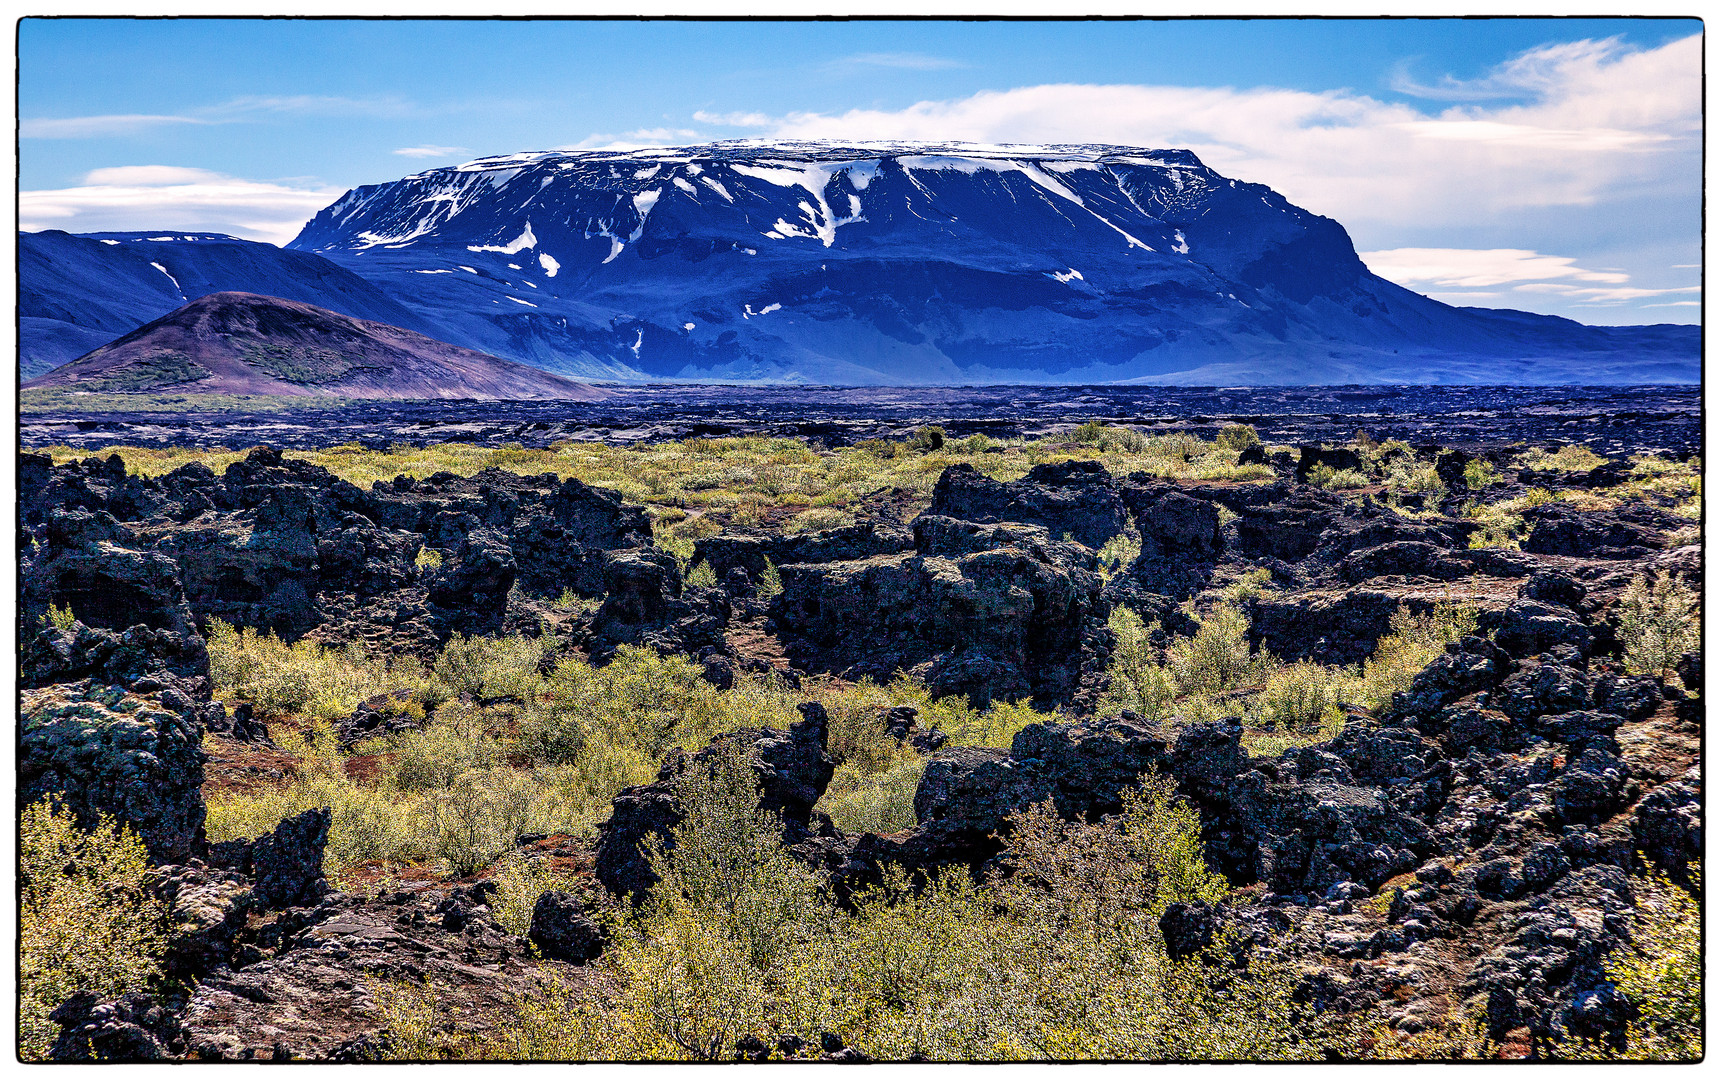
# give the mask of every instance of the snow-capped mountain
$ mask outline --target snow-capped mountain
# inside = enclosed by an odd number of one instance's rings
[[[1696,328],[1589,329],[1567,320],[1450,308],[1371,275],[1338,222],[1299,209],[1267,187],[1220,176],[1187,151],[1087,145],[720,143],[686,148],[532,153],[490,158],[351,191],[312,220],[291,246],[321,254],[384,287],[452,340],[575,375],[912,383],[1162,380],[1201,384],[1413,381],[1644,382],[1697,377]]]
[[[1093,145],[730,143],[630,151],[555,151],[488,158],[353,190],[319,213],[285,251],[339,265],[405,311],[389,317],[311,297],[302,299],[571,376],[912,384],[1152,381],[1218,385],[1368,382],[1609,383],[1697,381],[1700,337],[1697,326],[1597,327],[1520,312],[1452,308],[1371,275],[1339,223],[1298,208],[1267,187],[1217,175],[1188,151]],[[294,295],[232,274],[221,287],[290,297]]]

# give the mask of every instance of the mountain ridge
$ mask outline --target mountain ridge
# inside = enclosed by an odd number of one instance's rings
[[[547,151],[497,156],[354,189],[313,218],[292,245],[414,294],[407,303],[451,338],[554,369],[606,377],[862,383],[1093,382],[1278,383],[1491,381],[1562,382],[1692,381],[1696,371],[1696,329],[1620,330],[1453,308],[1381,279],[1364,266],[1340,223],[1297,207],[1268,187],[1218,175],[1191,152],[1105,145],[996,145],[747,141],[629,151]]]
[[[1534,313],[1449,306],[1377,277],[1363,264],[1342,224],[1298,207],[1267,187],[1217,174],[1190,151],[1082,144],[831,143],[751,141],[633,150],[542,151],[494,156],[352,189],[313,217],[283,253],[319,261],[366,302],[391,305],[389,322],[456,345],[577,378],[853,385],[1160,383],[1191,385],[1426,384],[1432,383],[1627,384],[1698,381],[1698,326],[1594,327]],[[96,331],[60,328],[86,346]],[[21,266],[21,284],[50,292]],[[125,255],[106,239],[73,238]],[[204,240],[183,240],[179,247],[215,250]],[[132,250],[154,238],[128,233]]]
[[[25,389],[52,388],[131,392],[172,390],[213,393],[400,399],[597,399],[607,393],[531,367],[440,342],[410,330],[351,317],[294,301],[239,292],[223,292],[201,297],[85,355],[23,384]]]

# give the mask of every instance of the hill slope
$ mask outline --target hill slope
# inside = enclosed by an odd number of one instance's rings
[[[567,373],[628,378],[721,378],[853,383],[1100,382],[1260,383],[1409,382],[1635,383],[1697,379],[1697,327],[1591,328],[1564,319],[1449,307],[1370,274],[1339,223],[1299,209],[1266,187],[1219,176],[1187,151],[1105,146],[722,144],[667,149],[530,153],[488,159],[355,189],[316,216],[290,246],[323,255],[383,287],[448,339]]]
[[[200,298],[24,385],[28,389],[52,387],[96,391],[146,392],[170,389],[210,393],[375,398],[597,399],[607,393],[534,368],[445,343],[399,327],[353,318],[296,301],[236,292],[222,292]]]
[[[426,332],[429,328],[415,315],[364,278],[311,253],[288,250],[218,234],[102,233],[75,235],[53,230],[19,234],[20,371],[27,379],[84,354],[139,326],[205,295],[225,291],[249,292],[313,304],[342,314]]]

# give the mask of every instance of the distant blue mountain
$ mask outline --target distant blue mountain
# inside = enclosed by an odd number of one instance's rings
[[[93,350],[200,297],[224,291],[248,291],[312,304],[353,317],[420,330],[418,317],[366,280],[319,256],[217,234],[102,233],[74,235],[57,230],[19,235],[20,370],[26,380]]]
[[[1105,146],[998,146],[903,144],[721,143],[675,149],[530,153],[487,159],[353,190],[319,213],[288,247],[338,265],[373,285],[413,318],[362,313],[460,345],[578,377],[892,384],[1157,382],[1217,385],[1348,383],[1694,383],[1700,374],[1697,326],[1597,327],[1530,313],[1449,307],[1370,274],[1340,224],[1296,207],[1268,188],[1220,176],[1187,151]],[[265,284],[233,281],[225,287],[281,296]],[[310,302],[355,315],[324,297]]]

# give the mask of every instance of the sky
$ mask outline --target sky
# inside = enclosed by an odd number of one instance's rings
[[[285,244],[313,214],[351,188],[493,154],[542,149],[688,144],[735,138],[897,139],[1107,143],[1191,149],[1222,175],[1268,184],[1299,205],[1340,221],[1374,272],[1449,303],[1531,310],[1601,324],[1700,321],[1702,26],[1697,20],[1537,19],[806,22],[23,19],[18,28],[20,219],[24,230],[202,230]]]

